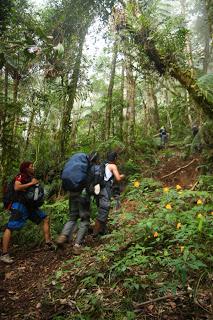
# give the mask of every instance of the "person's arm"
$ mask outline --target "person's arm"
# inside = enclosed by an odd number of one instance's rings
[[[31,182],[25,184],[21,184],[21,182],[19,181],[15,181],[14,188],[15,191],[23,191],[28,188],[38,183],[38,180],[34,178],[33,178]]]
[[[120,174],[116,165],[114,164],[110,164],[110,168],[109,168],[110,170],[113,174],[116,180],[117,181],[119,182],[120,181],[124,178],[124,174]]]

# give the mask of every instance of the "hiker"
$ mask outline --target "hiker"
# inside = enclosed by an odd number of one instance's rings
[[[192,129],[192,137],[193,135],[191,147],[192,153],[196,153],[196,152],[200,153],[202,151],[202,147],[200,131],[199,126],[198,126],[195,124],[193,124]]]
[[[119,173],[116,163],[118,155],[117,152],[112,152],[108,153],[106,162],[105,167],[105,174],[104,179],[105,183],[103,187],[101,188],[99,196],[99,200],[98,213],[93,231],[93,236],[95,237],[99,235],[103,235],[106,233],[107,223],[110,207],[112,192],[112,188],[114,180],[118,182],[120,182],[123,178],[124,180],[124,175]]]
[[[15,230],[20,230],[26,223],[28,219],[37,224],[40,224],[43,220],[43,229],[45,241],[45,247],[48,249],[53,249],[53,244],[50,236],[49,219],[45,213],[36,206],[36,208],[33,204],[26,201],[27,190],[33,186],[38,185],[39,181],[34,177],[34,167],[32,161],[26,161],[21,163],[20,167],[20,171],[18,175],[14,179],[14,190],[13,199],[11,204],[10,211],[11,215],[8,222],[5,227],[5,230],[3,234],[3,245],[2,254],[0,258],[0,261],[4,262],[9,264],[15,262],[10,256],[8,252],[12,233]]]
[[[193,124],[192,128],[192,132],[193,138],[197,135],[199,131],[199,127],[195,124]]]
[[[90,198],[91,196],[86,187],[87,185],[87,174],[88,168],[85,172],[85,177],[86,179],[82,185],[79,190],[73,191],[71,186],[64,189],[70,192],[69,199],[69,210],[70,220],[65,224],[61,233],[58,237],[56,241],[57,245],[61,246],[65,243],[71,241],[73,234],[77,228],[77,222],[79,218],[80,220],[79,226],[77,234],[73,248],[73,252],[76,256],[81,253],[81,245],[88,231],[90,222]],[[85,160],[89,162],[89,167],[97,162],[99,157],[97,152],[94,151],[88,156],[82,153],[75,154],[74,156],[70,158],[71,164],[75,161],[75,162],[79,161],[78,168],[81,166],[80,161]],[[73,181],[79,174],[77,167],[75,172],[71,165],[69,171],[73,171]],[[63,172],[62,174],[62,182],[63,180]],[[67,164],[69,165],[69,161]]]
[[[165,147],[165,146],[168,141],[168,134],[165,127],[163,126],[162,126],[159,131],[159,135],[161,140],[161,146],[164,147]]]

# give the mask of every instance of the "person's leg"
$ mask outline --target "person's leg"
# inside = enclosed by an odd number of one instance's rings
[[[50,227],[49,218],[46,214],[45,212],[38,208],[36,209],[30,210],[29,219],[30,220],[36,224],[38,225],[42,223],[40,222],[43,222],[43,233],[46,246],[47,244],[47,249],[54,249],[55,247],[51,239]]]
[[[57,239],[56,241],[58,245],[62,245],[64,243],[71,240],[74,232],[76,230],[78,217],[79,217],[79,199],[80,193],[70,193],[69,202],[69,211],[70,219],[64,226],[61,233]]]
[[[14,230],[19,230],[25,225],[26,221],[28,215],[27,210],[23,204],[16,202],[12,204],[11,211],[11,215],[7,224],[3,235],[2,244],[2,255],[0,259],[2,261],[9,264],[13,262],[13,260],[8,253],[13,229]]]
[[[9,247],[12,233],[10,229],[6,228],[3,235],[2,244],[2,254],[0,258],[0,262],[1,261],[5,263],[10,264],[14,262],[14,261],[10,256],[8,252],[9,251]]]
[[[3,235],[2,244],[2,252],[3,254],[7,254],[9,249],[9,246],[11,238],[12,233],[10,229],[6,228]]]
[[[89,227],[90,219],[90,196],[87,194],[83,195],[82,194],[79,198],[79,215],[81,220],[79,226],[79,230],[78,230],[76,239],[75,244],[76,244],[80,245],[88,231]]]
[[[106,187],[101,190],[99,200],[99,205],[97,219],[96,219],[94,228],[93,233],[94,236],[106,234],[106,228],[108,216],[109,214],[110,206],[111,192],[110,187]]]
[[[45,242],[47,243],[51,242],[50,227],[49,221],[49,217],[46,216],[43,221],[43,230]]]

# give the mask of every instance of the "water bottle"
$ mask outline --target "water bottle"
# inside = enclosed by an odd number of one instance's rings
[[[38,200],[39,192],[39,186],[37,183],[35,186],[34,196],[33,200],[36,201]]]

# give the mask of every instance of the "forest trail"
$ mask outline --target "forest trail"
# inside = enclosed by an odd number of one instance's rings
[[[1,263],[0,280],[2,284],[0,288],[0,301],[1,319],[53,319],[50,314],[54,313],[54,307],[52,306],[50,311],[46,310],[45,314],[41,313],[41,306],[42,298],[47,294],[51,294],[51,289],[55,284],[51,282],[51,278],[58,269],[63,268],[64,261],[73,258],[72,249],[71,244],[68,244],[64,250],[50,251],[44,251],[43,247],[31,249],[26,248],[26,250],[15,246],[12,247],[11,254],[15,256],[15,263],[11,265],[5,265]],[[155,171],[154,178],[163,182],[164,186],[174,186],[178,183],[185,188],[192,188],[196,181],[198,173],[197,168],[200,160],[196,157],[184,160],[176,155],[167,159],[163,156],[160,160],[158,167]],[[98,243],[90,239],[89,246],[93,247],[94,252],[99,250],[103,244],[103,240]],[[89,264],[91,258],[86,251],[85,258]],[[129,206],[129,203],[124,201],[123,206]],[[74,293],[77,287],[76,282],[73,287]],[[71,284],[68,277],[66,286]],[[168,175],[165,179],[161,177]],[[77,275],[79,270],[76,270]]]

